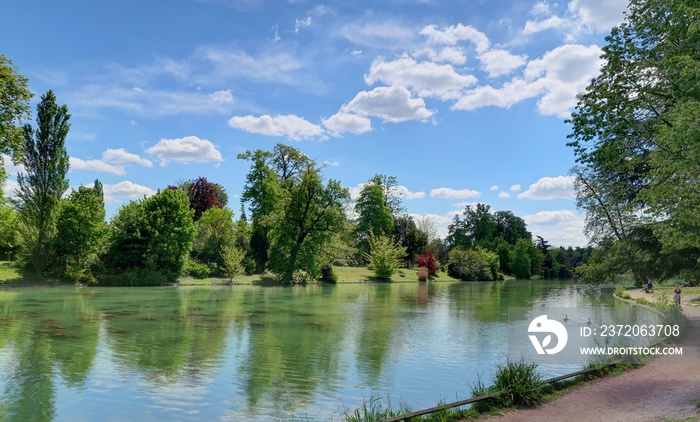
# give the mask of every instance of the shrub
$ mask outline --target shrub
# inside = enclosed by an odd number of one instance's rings
[[[425,267],[420,267],[418,271],[418,277],[419,281],[427,281],[429,277],[429,269]]]
[[[429,277],[435,277],[439,269],[439,264],[432,251],[429,251],[418,257],[417,262],[419,267],[423,267],[427,269]]]
[[[244,274],[246,269],[243,264],[246,254],[242,249],[232,245],[223,245],[219,251],[224,263],[224,271],[226,276],[232,281],[234,277]]]
[[[366,259],[370,262],[370,266],[376,278],[383,280],[388,280],[396,271],[402,259],[406,253],[406,249],[398,245],[391,237],[381,236],[374,236],[371,232],[369,238],[370,252],[364,255]]]
[[[304,284],[310,281],[311,281],[312,277],[304,270],[298,269],[293,272],[292,281],[293,284]]]
[[[490,281],[498,279],[499,257],[494,253],[478,247],[473,249],[465,250],[458,248],[453,249],[449,254],[448,275],[464,281]]]
[[[190,276],[196,278],[201,279],[209,277],[211,274],[211,268],[207,264],[198,262],[194,260],[190,259],[186,259],[183,267],[182,274],[186,276]]]
[[[327,264],[322,266],[321,271],[321,280],[327,282],[332,283],[336,283],[337,281],[337,276],[334,272],[333,270],[333,266],[329,264]]]

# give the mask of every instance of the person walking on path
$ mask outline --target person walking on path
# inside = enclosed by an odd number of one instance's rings
[[[676,284],[675,286],[674,293],[674,300],[677,305],[680,306],[681,298],[681,289],[680,284]]]

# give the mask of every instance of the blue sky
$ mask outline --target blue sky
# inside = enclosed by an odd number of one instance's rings
[[[570,129],[564,122],[580,94],[600,69],[600,48],[611,28],[622,20],[625,0],[572,0],[568,2],[469,0],[392,0],[376,2],[281,0],[194,0],[97,2],[85,0],[65,2],[25,0],[0,3],[3,23],[0,52],[12,60],[37,97],[51,88],[72,114],[67,146],[71,159],[70,184],[74,187],[100,179],[104,185],[109,216],[123,204],[182,180],[203,176],[226,187],[236,212],[249,163],[235,159],[237,154],[248,149],[271,149],[278,142],[290,144],[326,165],[325,176],[339,180],[353,192],[376,173],[396,176],[409,214],[432,217],[443,236],[452,216],[477,201],[524,217],[534,235],[542,235],[554,245],[586,245],[582,214],[576,210],[569,170],[574,163],[572,150],[564,145]],[[10,175],[6,193],[13,189],[18,168],[5,159]]]

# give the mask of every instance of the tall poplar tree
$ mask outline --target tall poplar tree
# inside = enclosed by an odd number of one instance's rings
[[[65,141],[70,127],[68,109],[66,105],[58,106],[54,92],[50,90],[42,96],[37,108],[36,130],[29,123],[23,127],[24,137],[21,149],[23,156],[21,161],[27,171],[18,175],[19,191],[17,197],[17,206],[22,227],[24,243],[23,249],[37,274],[41,274],[48,265],[53,241],[56,235],[56,221],[61,197],[68,187],[68,180],[66,174],[69,168],[69,159],[65,145]]]

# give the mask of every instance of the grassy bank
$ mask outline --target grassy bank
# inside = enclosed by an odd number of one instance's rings
[[[72,281],[43,275],[38,277],[33,271],[16,268],[9,262],[0,260],[0,286],[15,287],[22,287],[66,285],[73,285]],[[339,283],[375,282],[380,280],[375,279],[372,271],[364,267],[332,267]],[[248,276],[238,276],[233,280],[233,284],[242,285],[264,285],[281,284],[271,274],[257,274]],[[191,277],[182,277],[177,280],[179,285],[218,285],[228,283],[228,279],[219,277],[212,277],[199,279]],[[418,268],[401,268],[387,281],[394,282],[418,282]],[[439,272],[434,281],[459,281],[443,272]]]

